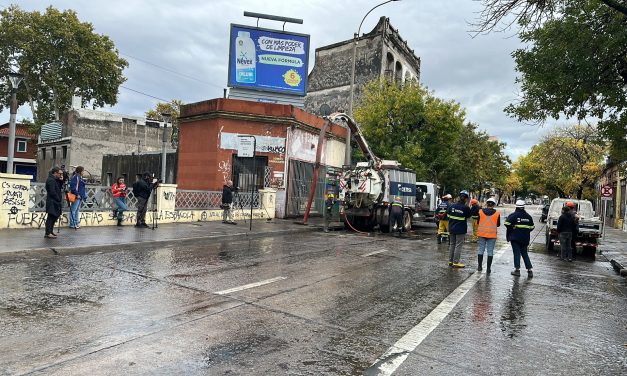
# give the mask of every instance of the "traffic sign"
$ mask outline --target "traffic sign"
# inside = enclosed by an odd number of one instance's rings
[[[601,196],[604,197],[612,197],[613,191],[612,187],[609,185],[604,185],[601,189]]]

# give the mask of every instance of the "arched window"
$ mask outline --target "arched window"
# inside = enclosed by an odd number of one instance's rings
[[[394,73],[394,57],[389,51],[386,56],[386,64],[385,68],[384,75],[386,79],[391,81],[393,77]]]
[[[398,62],[397,60],[395,67],[395,79],[397,83],[401,83],[403,77],[402,74],[402,69],[403,71],[402,65],[399,60]]]

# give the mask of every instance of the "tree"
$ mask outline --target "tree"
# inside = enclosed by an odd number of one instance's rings
[[[169,102],[158,102],[154,109],[148,110],[145,114],[146,118],[161,121],[165,121],[163,114],[169,114],[173,129],[172,132],[171,141],[173,145],[176,145],[178,141],[178,120],[180,113],[180,107],[185,103],[181,100],[177,99],[174,99]]]
[[[45,13],[24,11],[15,5],[0,11],[0,60],[11,63],[0,65],[0,77],[6,77],[10,70],[17,70],[24,75],[24,90],[18,90],[18,105],[29,102],[34,121],[38,125],[60,118],[61,114],[70,107],[72,96],[76,95],[81,97],[82,105],[92,104],[93,108],[116,104],[119,86],[125,81],[122,70],[129,64],[120,57],[112,41],[106,36],[95,34],[92,24],[81,22],[74,11],[68,10],[62,12],[52,7],[47,8]],[[1,80],[0,89],[6,96],[0,104],[0,111],[9,103],[10,85],[7,80]]]
[[[522,96],[521,100],[508,106],[506,112],[521,121],[541,123],[550,118],[557,119],[563,116],[580,121],[587,118],[599,119],[598,125],[604,136],[611,141],[611,158],[620,161],[627,158],[627,1],[621,0],[485,0],[483,16],[477,26],[480,31],[490,31],[508,16],[512,16],[521,25],[520,38],[528,47],[515,51],[513,55],[520,76],[516,81],[521,84]]]
[[[500,182],[500,173],[507,174],[509,161],[503,152],[504,144],[490,141],[488,135],[477,130],[477,125],[467,122],[465,118],[465,112],[458,103],[437,98],[424,87],[417,84],[398,85],[398,83],[375,80],[366,85],[362,98],[355,110],[355,117],[360,126],[374,153],[381,158],[397,160],[405,167],[416,171],[417,179],[438,183],[447,192],[457,193],[461,189],[471,189],[479,192]]]
[[[519,158],[516,168],[516,172],[529,186],[533,190],[541,194],[556,195],[560,197],[574,196],[579,199],[583,197],[590,198],[597,180],[601,175],[603,171],[604,158],[607,148],[596,127],[588,125],[577,125],[558,129],[546,137],[525,156]]]

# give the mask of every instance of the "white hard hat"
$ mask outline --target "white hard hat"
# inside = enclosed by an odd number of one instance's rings
[[[525,201],[523,200],[517,200],[515,204],[516,207],[519,208],[524,208],[525,206]]]
[[[496,204],[496,200],[494,198],[490,198],[485,202],[490,203]]]

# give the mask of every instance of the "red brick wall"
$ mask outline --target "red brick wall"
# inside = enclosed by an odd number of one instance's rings
[[[37,148],[34,140],[27,140],[20,138],[16,137],[16,143],[14,149],[14,158],[36,159],[36,152]],[[8,137],[0,137],[0,157],[8,157]],[[27,151],[24,153],[17,151],[17,142],[22,140],[27,141]]]

